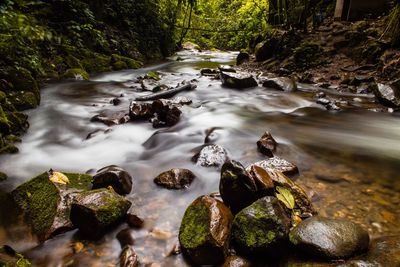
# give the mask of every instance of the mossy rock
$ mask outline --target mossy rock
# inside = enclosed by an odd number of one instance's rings
[[[0,148],[0,154],[14,154],[19,152],[19,150],[15,145],[11,144],[5,144],[4,146]]]
[[[160,73],[155,71],[151,71],[149,72],[145,75],[146,80],[147,79],[152,79],[157,81],[161,80]]]
[[[241,253],[249,255],[272,255],[283,242],[287,239],[290,228],[290,221],[284,209],[277,198],[273,197],[267,196],[258,200],[248,207],[239,212],[234,219],[232,228],[231,237],[236,249]]]
[[[38,106],[38,102],[34,93],[25,91],[20,91],[16,92],[12,92],[8,94],[8,99],[11,103],[17,110],[22,111],[35,108]]]
[[[65,57],[65,62],[68,67],[72,69],[83,69],[83,68],[79,60],[75,57],[71,55],[69,55]]]
[[[6,134],[10,133],[10,131],[11,127],[8,119],[6,114],[3,110],[2,106],[0,104],[0,133],[2,134]]]
[[[382,43],[377,42],[379,41],[372,40],[368,40],[363,47],[362,52],[362,58],[365,62],[370,63],[377,63],[384,52],[385,50],[385,48]]]
[[[70,218],[73,224],[86,236],[97,238],[108,228],[122,219],[126,214],[131,205],[131,202],[125,198],[117,194],[113,190],[103,189],[94,190],[78,193],[74,199],[71,208]]]
[[[6,173],[0,172],[0,182],[3,181],[7,180],[8,177]]]
[[[70,78],[79,80],[80,79],[89,80],[89,75],[85,70],[77,68],[73,69],[69,69],[64,73],[63,77],[66,78]]]
[[[0,247],[0,266],[5,267],[28,267],[32,266],[29,260],[26,259],[22,254],[15,251],[15,250],[8,246],[4,246]]]
[[[114,63],[113,64],[113,69],[115,70],[119,70],[128,69],[128,65],[123,61],[118,61]]]
[[[232,215],[229,209],[220,201],[208,196],[201,196],[192,203],[189,206],[186,210],[181,223],[179,234],[179,240],[184,254],[197,265],[218,265],[223,263],[227,255],[229,243],[229,237],[232,219]]]
[[[20,112],[8,112],[8,111],[4,113],[6,114],[10,127],[10,132],[14,134],[21,134],[25,132],[29,126],[28,121],[28,115],[25,114]]]
[[[320,57],[321,57],[322,51],[321,47],[318,44],[310,42],[303,42],[300,46],[294,49],[293,54],[293,58],[294,62],[298,68],[306,69],[320,65],[321,63]]]
[[[38,236],[40,241],[44,241],[50,237],[69,229],[74,228],[69,219],[70,207],[74,192],[90,189],[91,185],[92,176],[84,174],[64,173],[69,179],[69,184],[65,185],[53,183],[49,179],[49,174],[45,172],[33,178],[27,182],[17,187],[11,194],[15,202],[24,213],[28,222],[32,228],[32,232]]]
[[[115,62],[114,64],[119,61],[120,61],[124,62],[127,66],[126,68],[132,69],[136,69],[142,67],[143,65],[144,64],[140,61],[127,57],[116,54],[113,54],[112,57],[112,61]],[[114,68],[115,70],[115,65]]]
[[[9,82],[12,83],[14,90],[19,91],[31,91],[33,92],[38,90],[38,86],[30,71],[24,68],[18,67],[20,68],[13,68],[9,67],[4,73],[0,74],[0,76]]]
[[[106,72],[111,70],[111,57],[104,55],[96,53],[94,53],[88,50],[84,50],[85,56],[81,61],[81,63],[84,69],[89,73],[95,73]]]

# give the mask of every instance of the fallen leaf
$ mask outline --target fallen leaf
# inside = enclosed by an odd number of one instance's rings
[[[294,209],[295,205],[295,201],[293,196],[291,192],[287,189],[283,187],[277,186],[276,189],[277,191],[276,196],[280,201],[284,203],[286,207],[292,210]]]
[[[63,174],[64,173],[53,171],[51,171],[49,176],[49,180],[54,183],[63,184],[65,184],[64,185],[69,183],[69,181],[68,177]]]

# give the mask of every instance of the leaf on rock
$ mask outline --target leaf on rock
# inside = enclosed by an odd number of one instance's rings
[[[52,171],[49,176],[49,180],[54,183],[63,184],[65,184],[64,185],[69,183],[69,180],[67,176],[60,172],[58,172]]]
[[[280,201],[284,203],[286,207],[292,210],[294,209],[295,205],[295,201],[293,196],[291,192],[287,189],[283,187],[277,186],[276,189],[277,191],[276,196]]]

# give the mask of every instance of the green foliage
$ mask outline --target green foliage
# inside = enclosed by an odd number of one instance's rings
[[[400,4],[397,4],[392,10],[388,17],[387,21],[387,27],[384,34],[385,35],[391,39],[392,45],[396,47],[400,46]]]
[[[283,187],[277,186],[276,188],[277,194],[276,192],[276,197],[288,208],[291,210],[293,210],[295,206],[295,201],[293,196],[291,192],[287,189]]]

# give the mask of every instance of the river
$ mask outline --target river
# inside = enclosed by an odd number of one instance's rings
[[[301,174],[294,178],[310,195],[321,216],[348,218],[363,225],[373,237],[384,235],[399,234],[400,216],[400,117],[394,113],[372,111],[370,107],[371,98],[367,96],[342,96],[355,105],[339,112],[331,112],[316,103],[311,89],[290,94],[260,87],[244,90],[233,90],[221,87],[221,81],[200,76],[200,68],[234,63],[237,54],[232,52],[196,52],[184,51],[179,53],[179,61],[174,58],[166,62],[146,68],[108,73],[92,77],[91,81],[71,81],[48,84],[42,91],[42,102],[39,108],[29,111],[30,128],[19,145],[20,153],[0,156],[0,168],[11,177],[0,185],[1,192],[7,192],[38,174],[51,169],[72,172],[85,172],[113,164],[123,167],[134,177],[134,188],[128,197],[145,221],[144,228],[130,232],[135,240],[135,249],[142,263],[156,263],[162,266],[188,266],[181,256],[167,256],[176,243],[181,218],[187,206],[200,195],[218,191],[219,169],[196,166],[191,160],[196,149],[203,144],[208,129],[216,127],[211,137],[212,141],[226,148],[230,157],[247,165],[264,158],[257,151],[256,143],[265,130],[270,131],[279,144],[276,155],[296,164]],[[115,236],[121,230],[127,228],[127,224],[121,224],[96,242],[80,240],[76,230],[59,235],[39,246],[25,225],[9,218],[13,213],[13,207],[3,201],[0,205],[0,244],[7,244],[25,253],[35,266],[115,266],[121,249]],[[102,112],[128,111],[129,102],[137,96],[148,94],[129,87],[133,79],[150,71],[159,71],[165,84],[173,86],[181,82],[196,79],[197,90],[181,93],[193,100],[193,104],[182,108],[183,114],[179,123],[171,128],[153,129],[150,123],[135,122],[109,127],[100,123],[90,122],[90,118]],[[153,182],[153,178],[163,171],[178,167],[187,168],[193,171],[197,177],[189,189],[181,191],[171,191],[157,187]],[[80,253],[74,253],[72,248],[78,240],[86,246]],[[122,104],[116,106],[110,104],[110,100],[121,95]],[[87,134],[98,131],[92,138],[86,140]]]

